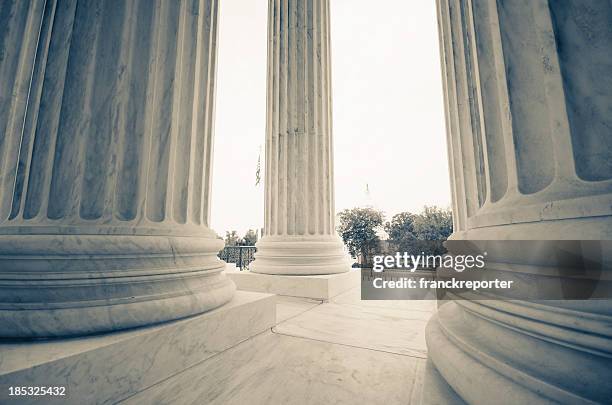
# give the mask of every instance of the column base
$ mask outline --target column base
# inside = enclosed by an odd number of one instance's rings
[[[265,236],[256,244],[257,248],[255,259],[250,265],[250,271],[254,273],[282,275],[319,275],[345,273],[351,269],[351,264],[348,256],[344,250],[343,241],[336,235],[327,235],[325,236]]]
[[[431,360],[432,359],[428,359],[424,370],[422,391],[419,399],[414,402],[420,405],[438,405],[442,404],[457,405],[467,405],[446,382],[437,370]]]
[[[355,269],[344,273],[325,275],[278,275],[260,274],[250,271],[226,270],[226,276],[234,282],[239,290],[270,293],[280,295],[307,298],[326,301],[333,297],[358,286],[360,282],[360,269]]]
[[[273,295],[241,291],[236,293],[232,300],[221,307],[200,315],[151,327],[147,327],[92,337],[33,342],[0,342],[0,404],[8,400],[8,386],[66,386],[66,395],[56,397],[44,396],[45,404],[75,403],[82,404],[115,403],[149,387],[272,327],[275,323],[276,299]],[[39,401],[36,397],[20,397],[21,404]]]
[[[224,264],[216,255],[224,243],[205,232],[200,237],[183,237],[156,235],[109,235],[61,234],[57,232],[53,234],[20,234],[0,235],[0,326],[0,338],[61,338],[91,335],[156,324],[199,314],[221,306],[231,300],[236,287],[223,274]]]
[[[606,403],[612,391],[608,383],[612,375],[609,365],[610,358],[609,317],[602,313],[608,303],[604,302],[571,301],[575,307],[571,310],[545,305],[520,302],[481,301],[477,302],[455,301],[442,304],[437,314],[430,319],[426,332],[428,355],[443,379],[465,402],[472,404],[488,404],[493,397],[501,404]],[[599,305],[599,313],[578,312],[578,308]]]

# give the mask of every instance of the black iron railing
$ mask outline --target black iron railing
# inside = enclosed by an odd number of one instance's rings
[[[220,251],[218,255],[220,259],[225,261],[227,263],[234,263],[240,270],[244,270],[248,269],[248,265],[254,260],[254,255],[256,251],[256,246],[227,246],[222,250]]]

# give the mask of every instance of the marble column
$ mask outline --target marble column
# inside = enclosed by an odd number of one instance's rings
[[[608,72],[612,71],[612,4],[606,1],[556,0],[437,0],[455,226],[451,239],[480,241],[504,239],[527,240],[520,252],[500,252],[487,260],[487,269],[503,272],[509,277],[554,277],[555,270],[528,259],[538,256],[548,240],[612,240],[612,81]],[[427,327],[428,353],[440,374],[462,399],[471,404],[490,403],[492,398],[501,403],[575,403],[610,402],[612,370],[612,300],[516,301],[494,300],[457,300],[444,303]],[[609,265],[612,252],[602,250],[600,258]]]
[[[265,215],[264,236],[257,244],[258,252],[250,270],[256,273],[298,275],[330,274],[347,272],[350,267],[342,242],[335,230],[331,89],[329,0],[270,0],[268,27],[268,73],[265,193]]]
[[[149,1],[87,0],[7,0],[0,3],[0,225],[0,338],[50,337],[91,334],[157,323],[200,313],[225,304],[234,294],[234,285],[223,273],[224,264],[215,256],[224,244],[208,227],[211,178],[218,0]]]

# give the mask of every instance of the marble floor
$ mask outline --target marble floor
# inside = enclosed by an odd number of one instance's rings
[[[122,404],[313,404],[330,403],[343,404],[368,403],[393,404],[420,403],[427,366],[424,330],[427,319],[435,312],[435,301],[361,301],[358,287],[327,302],[298,298],[277,296],[277,324],[272,329],[260,334],[124,400]]]

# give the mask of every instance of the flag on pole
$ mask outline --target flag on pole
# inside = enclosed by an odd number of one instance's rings
[[[260,184],[261,180],[261,145],[259,148],[259,152],[256,170],[256,179],[255,186],[257,186]]]

